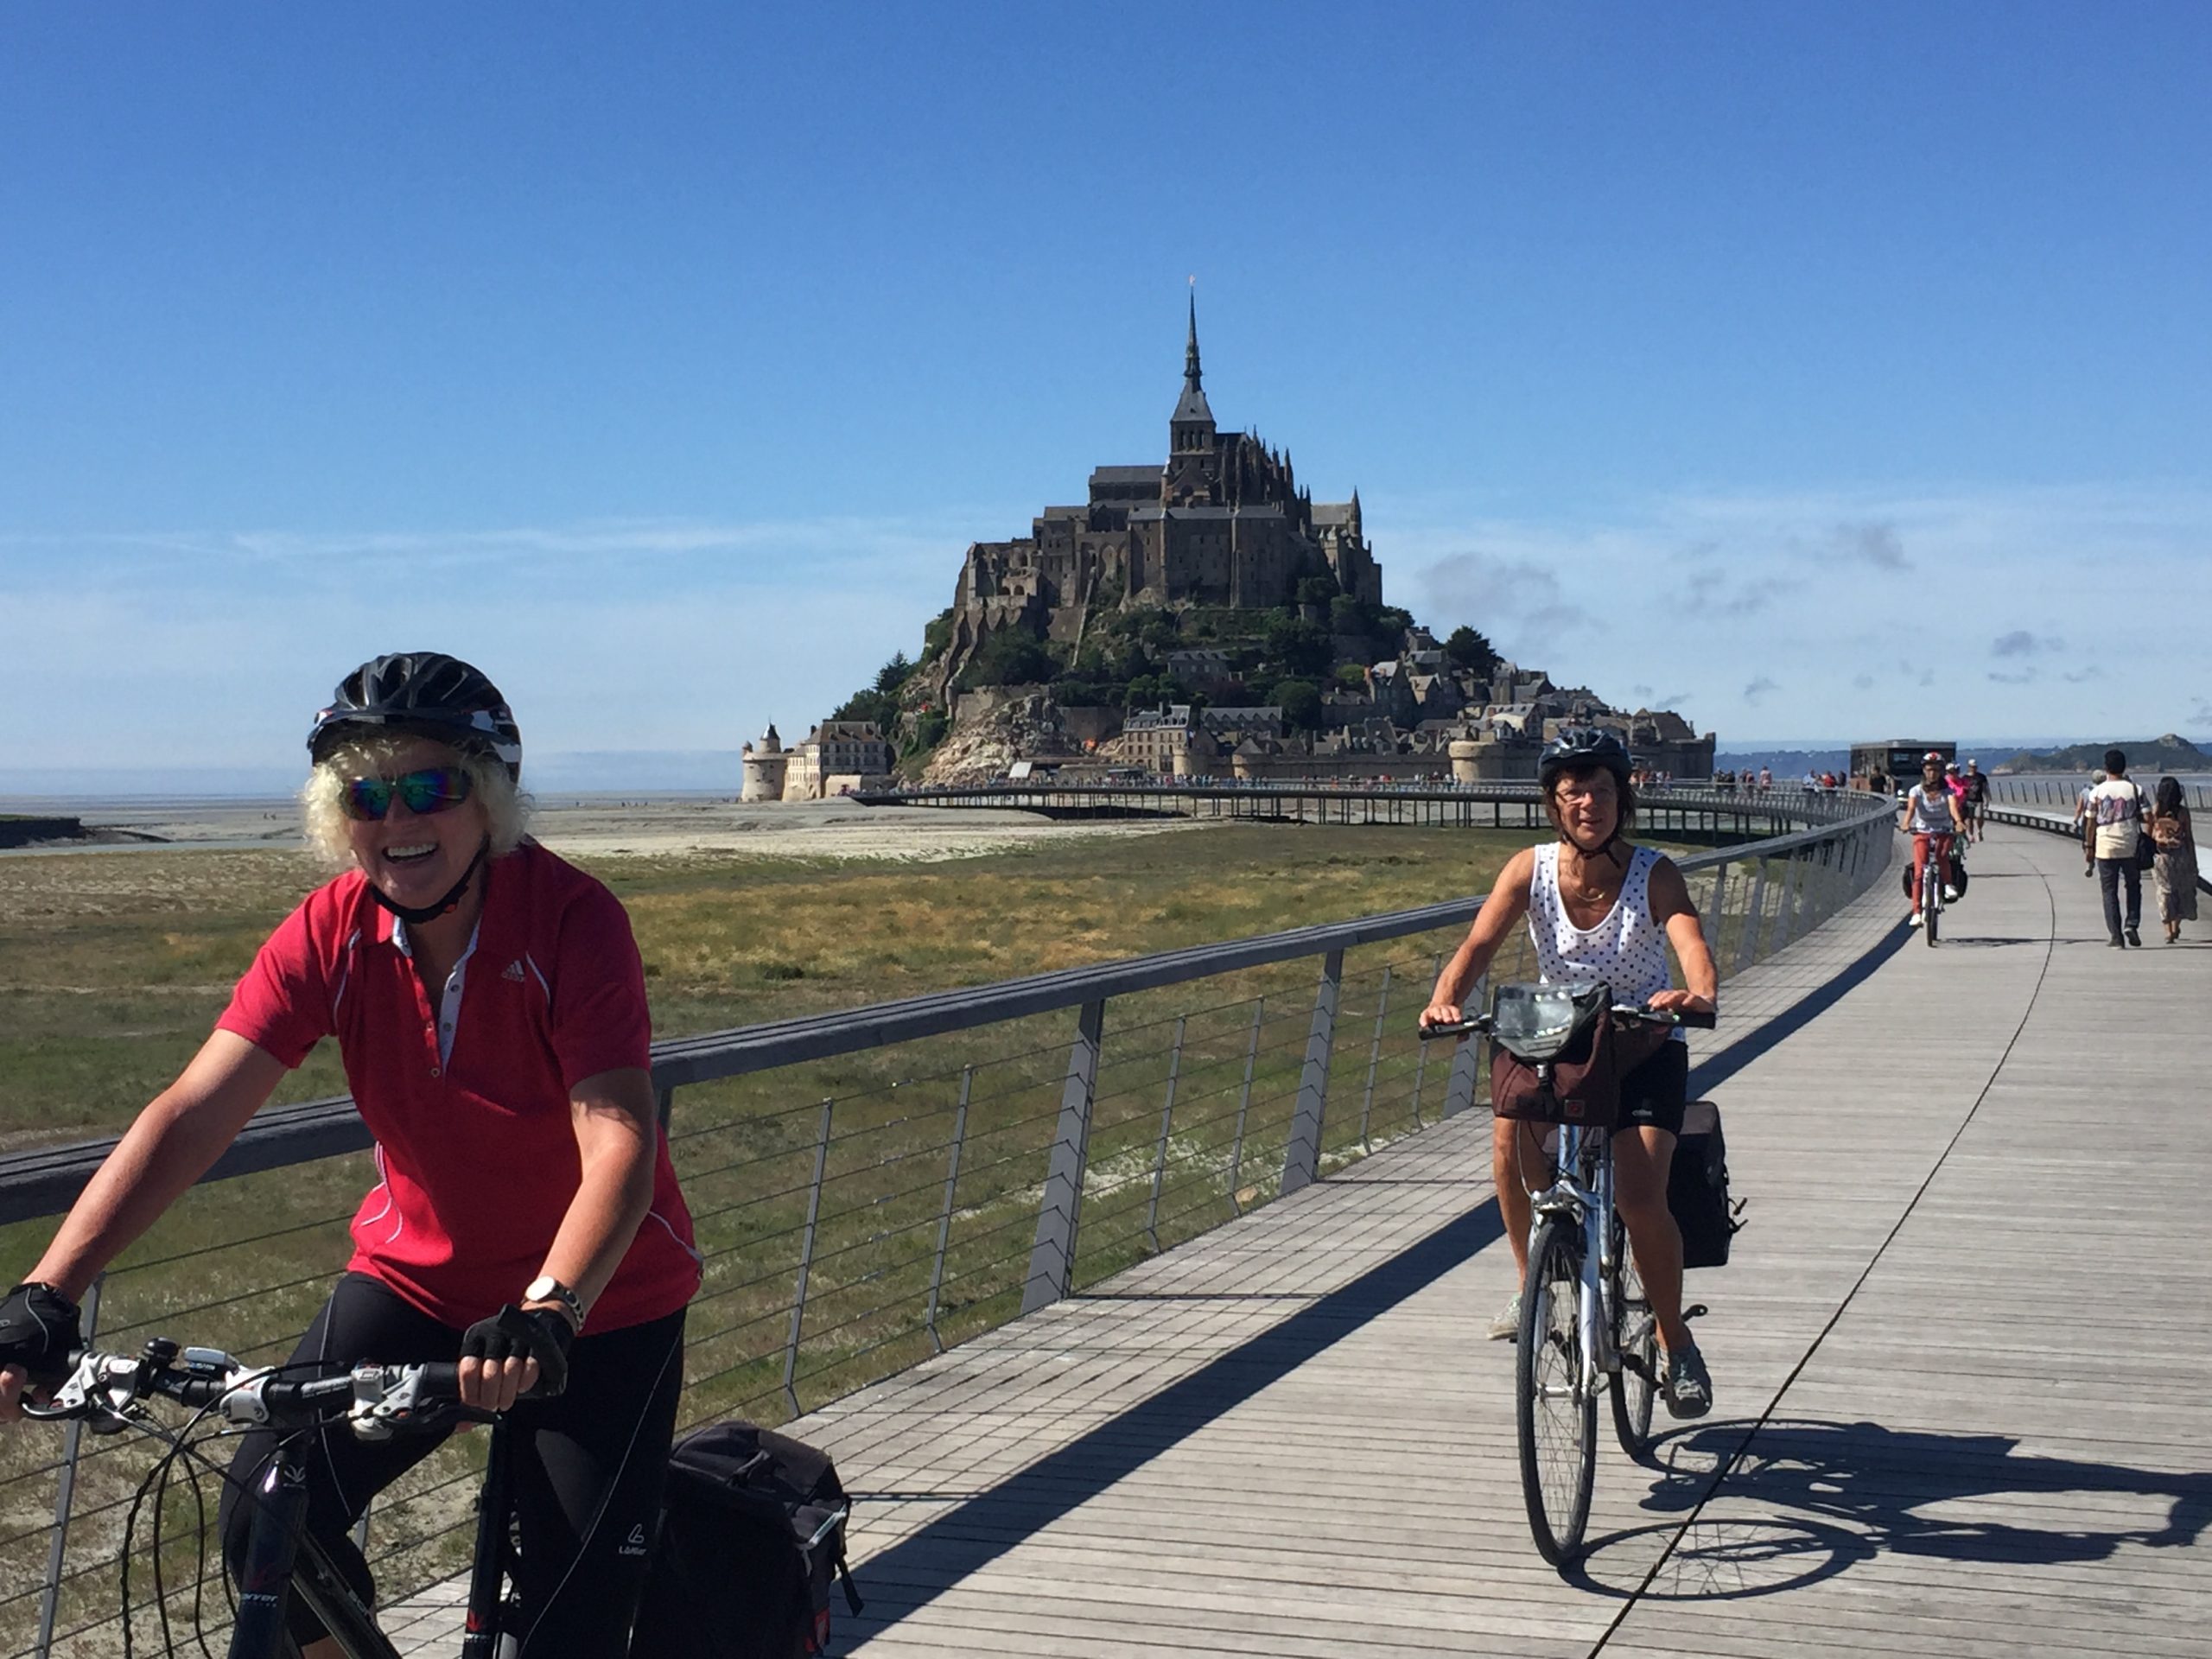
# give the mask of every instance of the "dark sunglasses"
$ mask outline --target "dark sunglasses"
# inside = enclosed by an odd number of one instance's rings
[[[386,817],[395,796],[404,803],[411,813],[423,817],[443,812],[468,800],[473,788],[468,771],[460,766],[437,766],[412,771],[396,779],[359,778],[346,784],[341,801],[346,816],[358,821],[379,821]]]

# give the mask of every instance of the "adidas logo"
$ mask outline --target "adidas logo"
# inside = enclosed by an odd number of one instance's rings
[[[618,1554],[623,1556],[642,1556],[647,1554],[646,1541],[641,1522],[634,1524],[622,1545],[618,1548]]]
[[[519,958],[510,963],[501,975],[504,979],[522,983],[525,979],[524,965]]]

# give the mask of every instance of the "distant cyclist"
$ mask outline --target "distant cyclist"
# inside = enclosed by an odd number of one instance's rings
[[[1990,789],[1989,778],[1979,769],[1977,760],[1969,757],[1962,777],[1965,791],[1966,819],[1970,840],[1979,842],[1986,832],[1986,817]]]
[[[1539,785],[1558,840],[1517,853],[1506,863],[1466,938],[1442,971],[1421,1020],[1428,1025],[1456,1022],[1465,997],[1516,925],[1526,919],[1543,981],[1605,981],[1618,1002],[1707,1012],[1715,1009],[1717,971],[1681,872],[1669,858],[1624,840],[1635,820],[1628,752],[1609,731],[1582,729],[1562,733],[1540,757]],[[1713,1403],[1710,1374],[1681,1315],[1682,1241],[1667,1202],[1668,1173],[1687,1106],[1688,1046],[1678,1029],[1658,1053],[1621,1079],[1622,1128],[1613,1135],[1617,1200],[1655,1316],[1665,1359],[1658,1392],[1675,1417],[1701,1416]],[[1529,1125],[1499,1118],[1493,1126],[1493,1173],[1502,1215],[1519,1278],[1524,1278],[1532,1211],[1529,1190],[1548,1181],[1547,1160]],[[1493,1339],[1511,1338],[1519,1330],[1518,1294],[1488,1332]],[[1689,989],[1672,989],[1666,954],[1671,944]]]
[[[1937,858],[1946,901],[1957,900],[1960,893],[1951,883],[1949,859],[1954,835],[1963,832],[1964,822],[1959,795],[1948,786],[1942,754],[1931,749],[1923,759],[1922,780],[1908,793],[1899,828],[1914,837],[1910,924],[1916,927],[1922,924],[1921,894],[1924,868],[1930,856]]]

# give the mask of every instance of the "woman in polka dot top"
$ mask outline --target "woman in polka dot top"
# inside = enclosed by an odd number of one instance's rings
[[[1605,981],[1618,1002],[1705,1012],[1714,1011],[1718,972],[1681,873],[1671,859],[1625,841],[1636,817],[1627,750],[1610,731],[1564,732],[1545,750],[1538,777],[1557,840],[1518,853],[1506,863],[1465,939],[1441,972],[1422,1021],[1447,1024],[1461,1019],[1461,1003],[1516,925],[1526,919],[1543,980]],[[1613,1136],[1617,1200],[1656,1318],[1666,1358],[1661,1396],[1675,1417],[1700,1416],[1711,1408],[1712,1387],[1706,1366],[1681,1316],[1681,1243],[1666,1199],[1669,1166],[1687,1105],[1688,1045],[1677,1039],[1623,1077],[1621,1127]],[[1550,1173],[1532,1127],[1498,1119],[1493,1129],[1493,1174],[1518,1279],[1525,1274],[1533,1192],[1547,1183]],[[1518,1294],[1490,1329],[1493,1338],[1511,1338],[1518,1329]],[[1667,959],[1670,944],[1688,989],[1674,988]]]

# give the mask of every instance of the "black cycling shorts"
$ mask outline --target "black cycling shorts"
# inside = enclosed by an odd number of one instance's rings
[[[519,1402],[510,1414],[516,1459],[513,1493],[521,1557],[516,1587],[522,1603],[523,1659],[622,1659],[655,1529],[683,1373],[683,1312],[646,1324],[578,1337],[570,1352],[570,1381],[557,1400]],[[363,1601],[374,1605],[374,1580],[349,1530],[371,1498],[437,1447],[445,1434],[402,1434],[383,1442],[362,1442],[340,1426],[307,1436],[308,1525]],[[429,1317],[373,1277],[347,1272],[302,1338],[293,1359],[338,1370],[361,1359],[405,1363],[457,1358],[462,1333]],[[277,1442],[268,1429],[244,1436],[223,1492],[221,1529],[234,1578],[243,1554],[250,1506],[239,1495],[264,1467]],[[319,1620],[295,1598],[289,1610],[293,1639],[303,1644],[324,1634]]]
[[[1656,1128],[1679,1138],[1688,1107],[1688,1043],[1669,1039],[1663,1043],[1657,1053],[1630,1071],[1621,1082],[1620,1124],[1626,1126]]]

